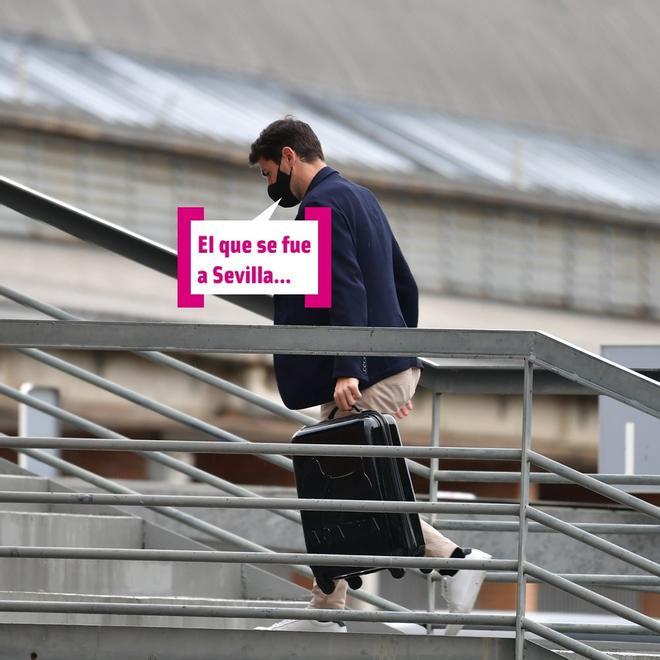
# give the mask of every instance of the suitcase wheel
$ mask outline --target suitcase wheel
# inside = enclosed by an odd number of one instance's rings
[[[405,574],[405,570],[401,568],[390,568],[389,571],[393,578],[398,579],[402,578]]]
[[[347,577],[347,581],[350,588],[355,590],[360,588],[363,584],[362,579],[358,576]]]
[[[323,593],[327,595],[332,594],[335,589],[335,584],[333,580],[328,578],[318,577],[317,576],[316,580],[319,587]]]

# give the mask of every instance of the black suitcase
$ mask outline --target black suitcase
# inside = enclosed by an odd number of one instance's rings
[[[418,513],[304,511],[300,511],[307,553],[404,556],[424,556],[425,547]],[[297,493],[300,498],[415,501],[415,496],[405,459],[396,457],[295,456],[293,460]],[[358,412],[345,417],[323,420],[313,425],[304,426],[293,435],[292,443],[329,444],[354,444],[400,446],[401,442],[394,416],[373,410],[361,410],[353,405]],[[311,566],[319,588],[326,594],[333,593],[335,586],[333,580],[346,578],[350,587],[357,590],[363,582],[358,575],[384,570],[384,568],[337,566]],[[398,579],[404,575],[404,569],[389,568],[390,573]]]

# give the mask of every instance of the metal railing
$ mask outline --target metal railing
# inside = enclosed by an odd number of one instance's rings
[[[527,560],[526,537],[530,520],[611,555],[660,578],[660,566],[587,530],[544,513],[529,504],[530,469],[533,464],[566,480],[576,483],[658,520],[659,508],[598,479],[568,468],[531,450],[532,379],[535,361],[540,358],[546,367],[556,369],[578,349],[552,338],[551,348],[558,363],[551,363],[547,354],[538,359],[536,351],[545,337],[540,333],[516,333],[515,342],[505,333],[422,330],[417,340],[410,329],[370,328],[369,341],[360,345],[363,328],[316,328],[314,334],[299,338],[308,328],[137,323],[5,320],[0,327],[0,346],[23,348],[27,346],[113,350],[212,350],[216,352],[274,352],[334,354],[358,343],[358,351],[368,354],[398,353],[405,332],[406,345],[415,344],[412,350],[428,355],[479,354],[504,356],[500,345],[504,338],[514,360],[528,347],[531,353],[524,358],[524,381],[522,450],[435,447],[350,447],[238,442],[196,441],[129,440],[42,402],[37,407],[93,429],[96,434],[111,434],[102,439],[4,438],[1,445],[39,453],[37,448],[63,448],[108,449],[144,452],[148,456],[164,457],[166,451],[220,452],[270,457],[274,455],[347,455],[452,458],[520,459],[520,505],[468,502],[384,502],[353,500],[309,500],[290,498],[170,496],[164,495],[4,493],[0,501],[59,502],[153,507],[192,506],[286,510],[404,511],[423,513],[477,513],[481,515],[518,515],[518,557],[514,560],[473,561],[430,558],[280,554],[259,546],[253,553],[198,555],[200,561],[245,561],[268,564],[337,563],[371,566],[427,567],[516,572],[518,598],[515,616],[437,614],[432,611],[399,613],[393,619],[385,612],[346,612],[346,621],[408,621],[422,624],[459,623],[493,626],[516,626],[517,658],[522,658],[526,635],[529,631],[593,659],[609,656],[543,624],[530,620],[526,613],[525,595],[528,576],[584,599],[651,632],[660,633],[660,622],[584,587],[575,580],[549,572]],[[660,384],[601,358],[584,353],[583,372],[568,375],[660,418]],[[177,560],[174,551],[122,551],[93,549],[13,548],[6,550],[11,556],[104,557]],[[91,611],[89,604],[58,604],[58,611]],[[0,391],[33,404],[32,398],[1,385]],[[240,616],[262,616],[263,611],[244,609]],[[293,336],[292,340],[276,336],[283,328]],[[614,384],[627,380],[623,388],[614,392]],[[190,560],[193,555],[183,552],[178,560]],[[290,608],[291,616],[310,616]],[[214,341],[210,343],[206,334],[212,330]],[[270,616],[289,616],[272,610]],[[587,576],[575,576],[585,583]]]
[[[57,321],[3,320],[0,324],[0,347],[8,347],[213,438],[213,442],[131,440],[91,421],[1,384],[0,393],[80,427],[97,438],[1,438],[0,446],[11,447],[89,482],[109,493],[1,493],[0,501],[144,506],[240,548],[242,552],[1,547],[0,556],[104,558],[292,565],[310,577],[309,564],[486,569],[491,580],[517,582],[516,615],[435,614],[435,576],[427,576],[429,612],[412,611],[373,594],[352,591],[352,595],[387,611],[346,611],[341,617],[349,621],[415,622],[429,626],[453,623],[516,628],[516,660],[522,660],[527,632],[589,657],[601,660],[610,656],[569,636],[597,632],[636,634],[660,631],[659,622],[590,590],[582,585],[619,585],[634,588],[653,588],[659,585],[660,565],[595,535],[605,533],[657,533],[660,526],[565,522],[529,505],[529,483],[576,483],[657,520],[660,509],[611,485],[660,483],[658,475],[585,475],[531,451],[533,393],[604,394],[660,418],[660,386],[652,379],[541,332],[289,326],[250,326],[96,322],[79,320],[71,314],[2,286],[0,294],[52,317]],[[456,369],[445,369],[427,360],[420,384],[433,392],[432,446],[391,448],[257,444],[160,403],[45,352],[43,348],[129,351],[206,383],[296,423],[311,424],[316,419],[285,407],[159,351],[373,355],[402,355],[499,360],[499,367],[470,372],[470,391],[524,394],[521,450],[440,447],[440,394],[456,386]],[[179,510],[175,506],[267,509],[299,523],[298,510],[392,510],[428,513],[432,524],[443,529],[505,531],[519,534],[517,559],[470,560],[278,553]],[[412,472],[429,479],[430,502],[407,503],[266,498],[167,455],[166,451],[250,454],[291,470],[290,455],[384,455],[405,457]],[[176,276],[176,252],[0,176],[0,203],[166,274]],[[133,451],[210,485],[234,497],[143,495],[38,449],[53,447]],[[550,530],[610,554],[652,575],[634,576],[550,573],[527,559],[527,534]],[[236,608],[58,602],[0,601],[0,610],[154,614],[275,618],[319,618],[333,613],[297,608]],[[632,622],[628,624],[540,624],[527,616],[525,597],[527,582],[550,584]],[[437,481],[444,479],[520,483],[520,504],[491,504],[475,502],[437,502]],[[475,458],[521,460],[520,472],[483,472],[466,474],[438,469],[440,458]],[[273,302],[266,296],[232,296],[225,299],[270,318]],[[436,514],[510,515],[518,521],[438,520]],[[430,468],[416,462],[413,458],[430,458]],[[532,464],[547,472],[530,472]]]

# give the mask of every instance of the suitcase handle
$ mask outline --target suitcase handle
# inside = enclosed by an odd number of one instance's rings
[[[379,419],[382,425],[383,431],[388,439],[390,445],[392,441],[389,426],[382,413],[375,410],[371,409],[367,412],[375,417]],[[328,417],[329,421],[333,419],[339,407],[335,406]],[[358,407],[354,404],[350,407],[358,412],[364,412],[367,410]]]
[[[338,411],[338,407],[336,406],[335,406],[328,417],[328,419],[334,419],[334,417],[337,411]],[[350,407],[354,409],[358,412],[362,412],[363,410],[354,404]]]
[[[389,429],[389,426],[382,413],[381,412],[371,409],[367,412],[380,419],[384,432],[390,441],[391,443],[391,437]],[[332,410],[328,417],[329,420],[333,419],[338,409],[336,405]],[[358,413],[366,411],[366,409],[359,408],[357,405],[353,404],[351,408],[356,410]]]

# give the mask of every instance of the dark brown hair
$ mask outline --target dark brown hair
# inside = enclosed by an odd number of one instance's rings
[[[282,119],[276,120],[263,129],[257,139],[252,143],[249,158],[250,164],[255,164],[262,157],[280,164],[282,148],[287,146],[294,150],[301,159],[307,161],[312,161],[318,158],[325,160],[319,139],[309,125],[302,121],[295,119],[291,115],[287,115]]]

